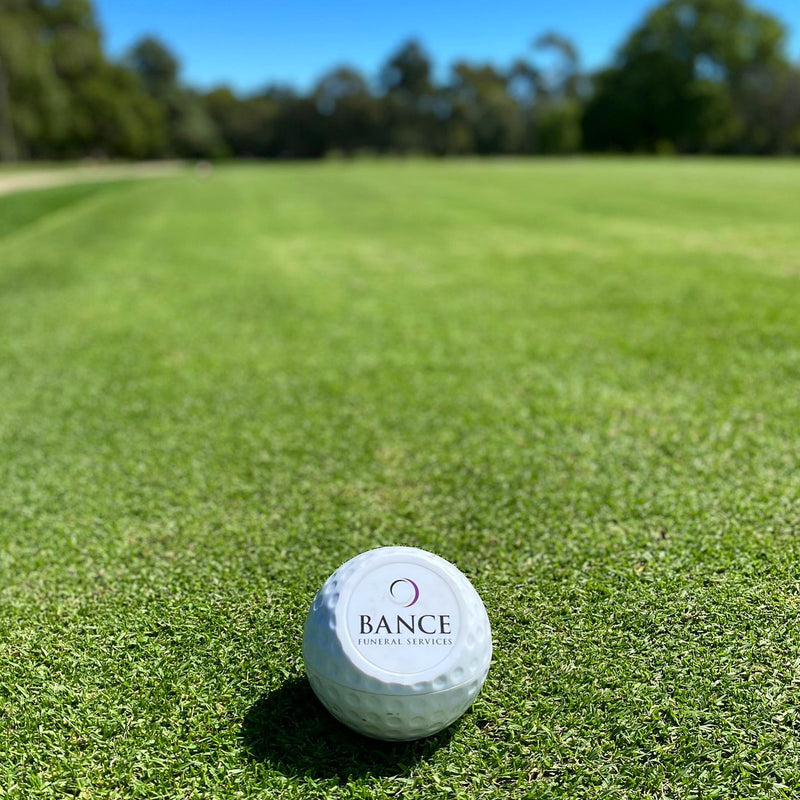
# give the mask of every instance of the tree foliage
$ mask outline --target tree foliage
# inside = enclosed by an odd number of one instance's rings
[[[796,114],[780,121],[781,131],[776,130],[776,118],[766,113],[776,106],[792,70],[785,53],[786,30],[776,18],[748,6],[743,0],[670,0],[652,11],[619,49],[615,65],[597,76],[595,93],[587,106],[584,121],[585,140],[592,149],[615,149],[635,151],[677,150],[681,152],[763,152],[787,149],[800,120]],[[766,125],[771,134],[758,131]]]
[[[166,46],[153,37],[145,37],[134,46],[126,57],[126,64],[137,77],[142,88],[163,112],[165,120],[158,145],[159,155],[189,157],[216,157],[226,154],[226,148],[218,130],[197,93],[181,85],[179,81],[179,63]]]
[[[0,9],[0,135],[3,157],[34,157],[53,158],[92,155],[111,155],[137,158],[154,154],[160,110],[157,104],[150,102],[133,76],[126,70],[109,62],[102,52],[100,31],[89,0],[1,0]]]
[[[611,66],[591,75],[582,70],[576,45],[556,31],[545,32],[532,40],[530,50],[505,66],[461,60],[451,66],[448,79],[440,81],[430,55],[419,41],[409,39],[392,52],[372,80],[347,64],[331,69],[306,93],[275,85],[243,97],[225,86],[201,93],[182,83],[180,62],[166,44],[150,36],[138,41],[119,64],[108,60],[90,0],[0,0],[0,158],[149,157],[213,158],[227,156],[269,158],[316,158],[332,153],[348,156],[366,153],[457,155],[478,154],[568,154],[582,151],[787,154],[800,152],[800,69],[785,56],[786,30],[779,20],[738,0],[668,0],[650,11],[620,47]]]

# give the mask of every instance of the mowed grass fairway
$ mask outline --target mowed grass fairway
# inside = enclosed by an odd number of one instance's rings
[[[245,165],[145,182],[70,187],[0,197],[0,795],[11,798],[503,798],[711,798],[798,797],[800,779],[800,162],[578,161]],[[482,594],[492,623],[496,654],[484,691],[463,720],[432,740],[387,746],[351,734],[323,711],[302,676],[302,624],[314,593],[336,566],[361,551],[389,543],[432,549],[460,567]]]

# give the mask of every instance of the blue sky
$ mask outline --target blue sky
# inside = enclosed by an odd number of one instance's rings
[[[642,0],[468,0],[404,0],[394,3],[347,0],[326,3],[319,0],[287,0],[283,2],[236,0],[199,2],[194,0],[95,0],[95,7],[105,34],[106,49],[116,58],[144,34],[153,34],[164,40],[181,61],[183,80],[204,89],[224,82],[244,93],[278,81],[306,90],[328,68],[346,63],[357,67],[369,77],[374,76],[388,54],[410,36],[421,40],[435,61],[439,77],[444,77],[451,62],[459,58],[505,65],[528,50],[531,40],[541,32],[554,29],[570,37],[579,47],[584,65],[591,68],[609,62],[614,50],[652,4]],[[800,61],[800,0],[765,0],[757,6],[778,16],[790,29],[790,56]]]

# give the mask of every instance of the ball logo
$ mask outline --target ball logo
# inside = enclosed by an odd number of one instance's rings
[[[412,580],[408,578],[400,578],[393,581],[390,586],[389,593],[392,600],[397,604],[407,608],[412,606],[419,600],[420,592],[418,585]]]
[[[440,662],[452,652],[459,634],[459,603],[446,578],[429,567],[413,563],[386,563],[364,574],[347,601],[347,626],[351,641],[360,654],[376,667],[393,673],[404,674],[423,672]]]

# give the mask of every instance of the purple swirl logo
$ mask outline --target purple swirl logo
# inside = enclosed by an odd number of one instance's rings
[[[418,585],[412,580],[408,578],[400,578],[393,581],[390,586],[389,593],[392,600],[399,605],[407,608],[414,605],[419,600],[420,592]]]

